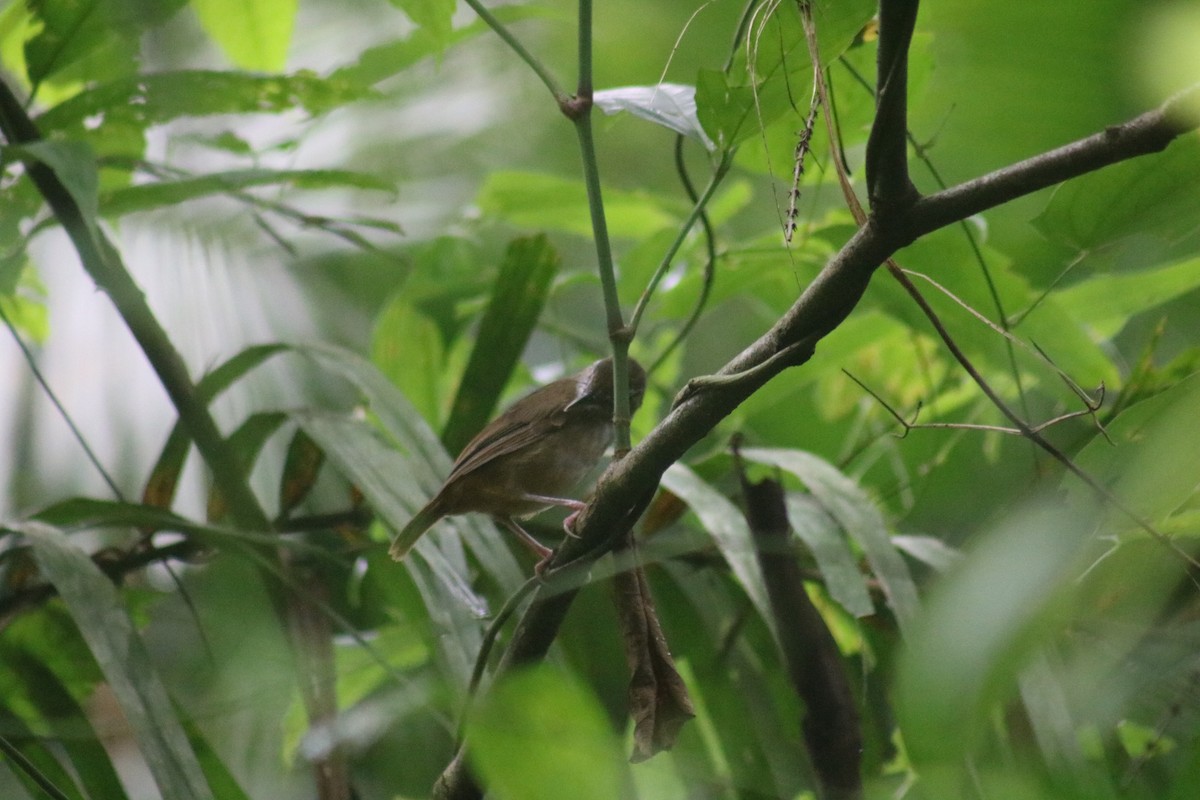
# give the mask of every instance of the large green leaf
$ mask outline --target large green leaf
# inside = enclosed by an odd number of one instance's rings
[[[331,76],[334,80],[351,82],[366,87],[375,85],[430,57],[441,54],[445,49],[491,31],[490,26],[477,19],[445,35],[433,26],[421,26],[402,39],[396,39],[363,50],[354,63],[334,71]],[[534,5],[505,5],[490,9],[492,14],[502,22],[507,24],[525,19],[549,16],[553,14],[546,7]]]
[[[544,235],[513,239],[506,252],[477,332],[475,342],[442,436],[443,441],[450,452],[459,452],[486,423],[496,408],[500,395],[538,322],[552,282],[561,265],[561,258]]]
[[[456,5],[455,0],[389,0],[392,4],[400,8],[419,26],[430,34],[440,51],[449,43],[452,31],[452,19]]]
[[[1076,323],[1099,340],[1111,339],[1124,329],[1135,315],[1151,310],[1200,288],[1200,257],[1130,273],[1097,275],[1085,281],[1054,293],[1051,307],[1070,316],[1065,319],[1061,314],[1054,317],[1059,328],[1070,328],[1069,321]],[[1048,322],[1040,307],[1036,313],[1044,324]]]
[[[472,761],[488,787],[500,796],[528,800],[557,800],[565,795],[582,800],[609,800],[623,795],[625,766],[623,756],[604,710],[590,693],[551,667],[539,667],[509,675],[494,688],[468,723]],[[530,753],[538,753],[538,768],[531,770],[528,758]]]
[[[590,237],[592,230],[586,190],[582,181],[538,173],[505,171],[490,172],[476,199],[483,211],[497,216],[521,227],[559,230]],[[646,193],[605,189],[604,194],[605,212],[611,236],[639,239],[676,224],[681,215],[672,203],[666,203]]]
[[[1191,135],[1180,139],[1154,158],[1130,160],[1070,181],[1057,188],[1045,209],[1033,222],[1039,231],[1050,240],[1087,255],[1084,266],[1100,263],[1113,269],[1131,271],[1154,265],[1162,258],[1178,252],[1193,252],[1200,239],[1194,221],[1200,214],[1200,139]]]
[[[838,602],[851,614],[859,617],[871,615],[875,610],[865,579],[858,566],[858,561],[836,523],[827,510],[810,496],[790,493],[786,497],[788,517],[793,529],[813,554],[831,597]]]
[[[1019,675],[1033,662],[1037,650],[1055,633],[1068,609],[1089,527],[1086,514],[1060,507],[1024,509],[1008,515],[1007,521],[980,544],[936,587],[925,610],[914,623],[903,655],[896,692],[897,712],[907,749],[917,769],[937,786],[936,765],[957,766],[990,729],[994,705],[1017,696]],[[931,796],[944,796],[931,786]]]
[[[90,147],[82,142],[44,140],[24,145],[6,148],[6,153],[35,160],[50,168],[58,179],[67,190],[78,207],[85,223],[91,228],[95,227],[97,217],[99,180],[95,157]]]
[[[1177,512],[1190,500],[1196,497],[1200,463],[1200,376],[1195,374],[1159,394],[1127,409],[1106,426],[1107,437],[1097,436],[1075,456],[1076,463],[1116,495],[1126,506],[1145,519],[1156,523]],[[1064,480],[1074,496],[1084,502],[1095,494],[1071,476]],[[1119,529],[1134,530],[1134,523],[1113,509],[1110,524]]]
[[[306,72],[275,76],[212,70],[177,70],[142,75],[103,82],[46,111],[38,120],[43,133],[59,131],[76,136],[85,136],[99,117],[107,125],[134,126],[141,129],[180,118],[243,113],[276,113],[299,108],[316,115],[366,95],[363,88],[349,81],[322,77]]]
[[[125,793],[111,760],[94,731],[92,736],[80,735],[74,726],[82,726],[84,730],[93,730],[87,714],[59,676],[46,664],[25,650],[6,648],[3,660],[5,669],[17,677],[24,689],[24,696],[33,704],[41,723],[46,729],[40,738],[49,739],[62,748],[71,766],[79,775],[90,797],[123,798]],[[12,733],[6,730],[5,735],[12,739]],[[16,699],[10,695],[10,704]]]
[[[92,75],[103,74],[109,75],[133,71],[138,53],[138,36],[144,28],[164,20],[183,4],[183,0],[82,0],[78,2],[59,0],[31,0],[29,7],[34,17],[41,25],[39,32],[25,43],[25,58],[27,74],[31,83],[36,85],[73,67],[90,70]],[[67,76],[78,79],[84,76],[82,69],[74,69]]]
[[[83,800],[83,796],[65,766],[58,761],[51,746],[29,728],[21,719],[0,705],[0,752],[10,764],[12,770],[33,797],[45,795],[53,800]],[[121,793],[113,796],[120,799]]]
[[[755,15],[732,70],[727,74],[702,69],[697,79],[696,98],[698,117],[709,137],[723,149],[729,149],[768,126],[788,110],[797,110],[802,117],[806,114],[812,90],[812,70],[804,33],[796,7],[790,3],[764,6],[764,13]],[[818,0],[812,4],[819,49],[823,63],[828,66],[848,47],[876,11],[876,4],[868,0]]]
[[[32,545],[39,568],[65,601],[80,631],[119,702],[148,767],[164,797],[174,800],[209,800],[212,795],[165,687],[152,666],[148,653],[113,585],[81,548],[75,546],[61,531],[39,523],[30,523],[22,527],[22,533]]]
[[[191,5],[202,25],[236,66],[244,69],[273,72],[281,70],[285,65],[299,0],[191,0]]]
[[[1130,61],[1142,57],[1128,48],[1130,24],[1143,7],[1134,0],[1069,0],[1032,7],[1003,0],[963,0],[959,2],[922,4],[918,28],[932,34],[928,44],[936,65],[925,92],[913,100],[910,126],[919,142],[936,140],[929,153],[948,180],[954,181],[981,173],[1094,132],[1129,115],[1119,88],[1125,81]]]
[[[439,425],[446,412],[444,398],[447,393],[446,358],[444,338],[438,325],[406,291],[396,295],[376,317],[371,352],[371,362],[399,388],[421,416],[434,426]]]

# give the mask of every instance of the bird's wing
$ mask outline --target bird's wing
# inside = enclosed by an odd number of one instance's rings
[[[566,416],[560,412],[546,416],[538,404],[529,402],[531,395],[517,402],[499,417],[490,423],[466,445],[456,460],[446,483],[471,472],[494,459],[524,448],[545,435],[550,429],[561,427]]]

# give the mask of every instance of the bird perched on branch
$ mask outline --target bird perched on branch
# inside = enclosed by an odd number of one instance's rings
[[[563,526],[570,535],[575,518],[585,506],[581,501],[561,496],[575,487],[598,462],[613,439],[614,377],[611,357],[597,361],[579,373],[547,384],[514,403],[466,445],[440,489],[395,538],[388,552],[396,560],[402,559],[425,531],[443,517],[470,512],[484,513],[518,536],[521,542],[539,557],[538,570],[553,552],[534,538],[517,522],[555,505],[572,509]],[[642,366],[629,359],[630,414],[637,410],[643,398],[646,377]]]

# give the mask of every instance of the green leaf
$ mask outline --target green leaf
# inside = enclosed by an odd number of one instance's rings
[[[440,52],[450,41],[452,30],[452,18],[456,5],[455,0],[389,0],[392,4],[404,11],[414,23],[430,33]]]
[[[490,692],[479,710],[468,723],[468,736],[471,742],[470,755],[485,784],[499,796],[527,800],[557,800],[568,794],[573,800],[610,800],[624,795],[624,758],[607,717],[594,696],[555,669],[541,666],[509,675]],[[530,754],[536,754],[537,768],[531,768]]]
[[[214,546],[233,545],[276,546],[280,542],[276,535],[246,531],[198,522],[151,505],[77,497],[55,503],[37,512],[32,518],[39,523],[68,531],[114,528],[131,528],[182,533]],[[319,549],[297,542],[290,542],[288,546],[320,553]]]
[[[1107,258],[1119,269],[1132,270],[1155,264],[1164,254],[1178,252],[1181,244],[1187,244],[1186,252],[1194,252],[1197,241],[1196,229],[1192,221],[1200,215],[1200,141],[1195,137],[1183,137],[1153,159],[1133,159],[1064,183],[1056,189],[1044,211],[1032,221],[1034,226],[1050,240],[1084,253],[1119,246],[1115,254],[1107,254]]]
[[[1194,44],[1200,37],[1200,11],[1192,4],[1172,3],[1148,8],[1146,15],[1139,15],[1134,50],[1139,56],[1133,65],[1144,91],[1147,105],[1157,105],[1170,97],[1193,87],[1200,74],[1200,54]],[[1189,102],[1179,111],[1180,123],[1196,126],[1200,121],[1200,99],[1193,93]]]
[[[537,324],[552,282],[561,265],[561,258],[544,235],[514,239],[507,249],[480,324],[473,349],[441,439],[449,452],[459,452],[486,423],[494,412],[501,393]]]
[[[1200,257],[1160,267],[1122,274],[1102,274],[1070,287],[1054,292],[1054,307],[1068,314],[1095,337],[1104,340],[1110,339],[1120,332],[1135,315],[1148,311],[1200,288]]]
[[[175,423],[152,470],[143,493],[143,501],[150,505],[169,508],[173,502],[175,492],[190,445],[186,432],[180,422]],[[197,398],[204,403],[209,403],[244,375],[271,357],[288,349],[285,345],[255,345],[245,349],[205,375],[196,385]]]
[[[963,560],[963,553],[935,537],[915,535],[895,535],[891,537],[892,543],[902,552],[940,572],[947,571]]]
[[[56,800],[83,800],[83,796],[69,773],[55,756],[50,746],[32,731],[22,719],[0,706],[0,752],[10,763],[10,767],[32,797],[46,796]]]
[[[243,466],[246,473],[250,473],[266,442],[289,418],[285,412],[257,412],[248,416],[227,438],[229,444]],[[222,519],[228,511],[223,499],[214,486],[210,491],[208,510],[210,519]]]
[[[221,800],[252,800],[209,742],[200,729],[193,721],[185,719],[183,723],[209,785],[213,788],[214,795]]]
[[[903,631],[914,618],[918,610],[918,598],[915,585],[907,566],[891,540],[884,518],[876,505],[857,483],[820,458],[804,451],[751,448],[740,451],[746,459],[776,466],[797,476],[808,489],[816,500],[862,548]]]
[[[112,583],[82,550],[72,544],[61,531],[39,523],[29,523],[20,530],[31,544],[40,570],[58,590],[119,702],[149,769],[164,796],[184,800],[213,798],[167,692],[154,670],[147,652]]]
[[[444,416],[443,392],[446,368],[443,338],[437,324],[405,292],[396,296],[377,317],[371,349],[371,360],[403,393],[422,417],[434,425],[438,425]]]
[[[285,65],[299,0],[191,0],[191,4],[204,28],[220,46],[233,64],[247,70],[279,72]]]
[[[70,141],[48,141],[44,140],[24,145],[6,147],[5,151],[16,156],[36,160],[52,170],[78,206],[85,222],[89,227],[94,228],[98,211],[98,198],[99,176],[94,155],[90,147],[82,142]]]
[[[681,84],[662,83],[650,86],[628,86],[599,91],[594,94],[594,105],[610,116],[624,111],[683,135],[694,138],[703,143],[708,150],[713,150],[717,147],[707,135],[697,116],[695,87]]]
[[[375,85],[432,56],[439,55],[447,48],[491,31],[490,26],[477,19],[464,26],[453,30],[448,36],[439,34],[429,27],[419,27],[405,38],[394,40],[365,49],[353,64],[335,70],[330,77],[334,80],[345,81],[366,87]],[[493,15],[505,24],[533,18],[545,17],[551,15],[545,7],[525,5],[506,5],[490,9]]]
[[[181,70],[147,74],[107,81],[74,96],[42,114],[38,121],[43,133],[59,131],[73,138],[86,139],[110,126],[128,127],[139,130],[181,118],[244,113],[278,113],[299,108],[316,115],[368,95],[363,88],[348,81],[321,77],[309,72],[267,76],[240,72],[201,70]]]
[[[582,181],[529,172],[495,171],[489,174],[480,190],[477,201],[482,211],[497,216],[519,227],[559,230],[590,237],[592,233],[586,190]],[[678,223],[678,216],[667,204],[645,193],[605,189],[603,195],[609,231],[614,237],[642,238]]]
[[[102,194],[100,198],[100,207],[106,217],[118,217],[130,213],[177,205],[190,200],[220,194],[232,194],[251,187],[282,184],[309,190],[333,188],[350,188],[392,192],[396,190],[392,183],[372,175],[346,170],[286,170],[246,169],[119,188]]]
[[[92,797],[125,798],[124,790],[109,758],[84,709],[72,695],[63,681],[49,666],[23,648],[5,648],[3,659],[5,669],[18,678],[22,686],[25,698],[32,702],[40,719],[50,726],[50,735],[38,738],[49,739],[62,748],[69,762]],[[81,726],[92,735],[79,735],[78,730],[66,735],[57,733],[68,726]],[[5,736],[14,739],[8,726],[13,720],[5,720]],[[72,786],[69,780],[66,784],[56,778],[55,783],[61,787]],[[16,699],[9,695],[9,703]]]
[[[836,523],[825,509],[810,496],[788,492],[786,503],[789,521],[797,535],[811,551],[824,578],[826,587],[831,597],[843,606],[846,611],[857,617],[869,616],[875,612],[866,581],[859,568],[858,561]]]
[[[40,343],[44,342],[49,333],[49,320],[45,297],[45,292],[35,272],[31,269],[24,269],[18,279],[17,284],[9,295],[0,291],[0,308],[15,329],[27,335],[34,341]],[[24,251],[20,259],[24,263]]]
[[[467,686],[481,641],[481,621],[488,613],[488,601],[473,590],[465,579],[468,569],[461,544],[446,524],[432,528],[414,547],[420,558],[410,557],[400,564],[389,562],[384,566],[398,570],[406,569],[416,582],[433,626],[446,634],[438,640],[443,669],[457,687]],[[384,443],[375,430],[361,420],[325,414],[298,413],[295,418],[307,435],[321,447],[332,466],[356,486],[393,534],[401,529],[426,500],[413,475],[412,462]],[[511,562],[511,570],[516,571],[515,562]]]
[[[958,763],[992,727],[992,706],[1017,695],[1018,679],[1044,641],[1057,630],[1060,620],[1070,610],[1069,593],[1075,591],[1080,557],[1090,529],[1088,515],[1060,506],[1035,508],[1007,514],[1007,521],[967,555],[966,560],[935,588],[922,615],[910,628],[897,683],[897,713],[914,767],[924,775],[926,765]],[[931,788],[929,796],[944,796]]]
[[[773,616],[757,562],[748,527],[741,510],[687,467],[677,463],[668,468],[662,478],[661,485],[686,502],[711,536],[730,567],[736,579],[762,617],[769,625],[773,625]]]
[[[728,150],[752,134],[757,128],[748,122],[751,118],[750,112],[754,104],[754,93],[752,89],[733,85],[725,73],[708,69],[698,72],[696,88],[697,119],[710,140],[716,142],[721,149]]]
[[[33,0],[28,4],[35,19],[41,23],[41,30],[25,43],[25,58],[27,74],[31,83],[37,85],[73,66],[86,67],[93,75],[131,72],[135,67],[139,35],[146,26],[162,20],[182,4],[182,0],[173,0],[168,3],[142,2],[138,0],[81,0],[74,2],[59,0]]]
[[[761,15],[757,15],[745,48],[739,48],[737,60],[729,74],[704,69],[698,74],[696,98],[698,117],[709,136],[723,149],[728,149],[769,126],[783,114],[790,112],[804,118],[812,83],[812,68],[799,16],[793,5],[782,4],[770,7]],[[848,48],[876,11],[876,4],[868,0],[819,0],[813,3],[819,49],[823,65],[827,67]]]
[[[1147,520],[1157,523],[1178,510],[1197,493],[1197,477],[1200,473],[1200,413],[1200,375],[1194,374],[1168,389],[1127,409],[1106,426],[1107,437],[1096,437],[1076,455],[1076,463],[1110,490],[1128,507]],[[1088,502],[1094,492],[1071,478],[1066,478],[1072,495],[1081,502]],[[1110,523],[1120,529],[1131,529],[1132,524],[1125,516],[1113,511]]]

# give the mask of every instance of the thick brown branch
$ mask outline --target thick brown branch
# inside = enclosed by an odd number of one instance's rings
[[[874,212],[881,213],[892,207],[909,205],[918,195],[910,179],[907,164],[907,77],[908,55],[919,5],[918,0],[883,0],[880,4],[880,27],[877,60],[877,108],[868,140],[865,165],[870,205]]]

